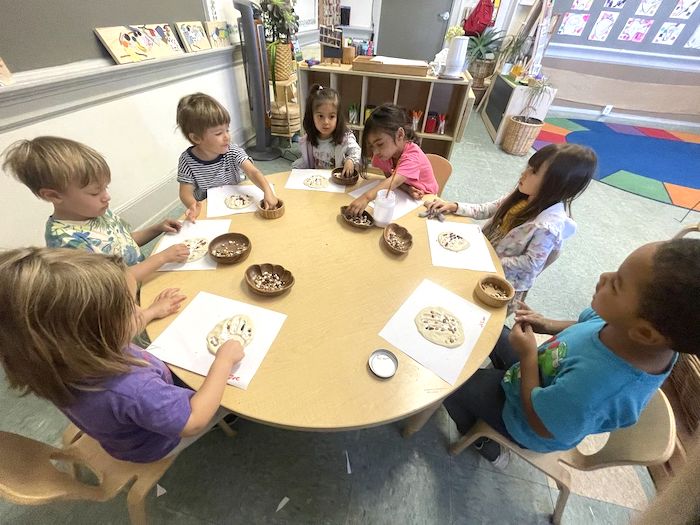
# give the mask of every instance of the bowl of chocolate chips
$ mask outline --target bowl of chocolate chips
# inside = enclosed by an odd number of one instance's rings
[[[209,254],[217,263],[228,264],[232,264],[240,262],[246,259],[250,253],[252,245],[250,240],[246,235],[239,233],[227,233],[214,238],[210,243],[208,249]]]
[[[295,281],[291,272],[279,264],[264,263],[262,264],[255,264],[248,267],[245,273],[245,279],[251,291],[261,295],[270,296],[280,295],[292,287]]]

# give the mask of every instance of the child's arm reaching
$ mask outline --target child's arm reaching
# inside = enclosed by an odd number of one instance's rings
[[[273,209],[277,207],[278,201],[265,177],[259,169],[254,165],[250,159],[247,159],[241,163],[241,167],[246,175],[259,189],[263,190],[264,196],[264,204],[267,209]]]
[[[353,133],[350,130],[345,137],[345,141],[346,147],[344,153],[345,158],[343,168],[343,174],[351,174],[355,169],[359,169],[361,158],[361,149]]]
[[[179,186],[179,198],[186,208],[185,219],[194,223],[201,211],[201,203],[195,199],[194,192],[194,185],[192,184],[181,182]]]
[[[478,204],[463,203],[455,202],[448,202],[436,199],[424,205],[433,213],[453,213],[457,215],[466,216],[479,220],[488,219],[494,216],[506,196],[504,196],[495,201]]]
[[[515,322],[529,325],[535,333],[555,335],[578,322],[576,321],[559,321],[546,318],[541,314],[533,310],[524,302],[518,300],[518,307],[515,312]]]
[[[539,436],[546,438],[553,437],[535,411],[533,405],[531,396],[533,389],[540,387],[539,366],[538,361],[537,346],[532,327],[526,324],[516,323],[510,332],[509,341],[511,345],[517,353],[520,359],[520,372],[521,376],[520,387],[520,393],[523,407],[523,411],[530,426]]]
[[[139,246],[143,246],[155,238],[162,233],[175,233],[181,230],[182,224],[177,220],[168,218],[160,223],[150,226],[142,230],[135,231],[130,234]]]
[[[158,253],[152,255],[142,262],[129,267],[128,270],[138,283],[143,282],[155,272],[164,264],[171,262],[182,263],[186,261],[190,252],[185,244],[176,244]]]
[[[140,321],[142,325],[139,331],[143,330],[148,323],[155,319],[160,319],[168,316],[178,311],[182,302],[186,299],[185,295],[181,294],[179,288],[168,288],[159,293],[156,297],[153,302],[149,307],[141,309]]]
[[[391,177],[387,178],[379,184],[351,202],[347,209],[347,214],[353,216],[359,215],[363,212],[370,202],[376,199],[377,193],[381,190],[386,189],[388,190],[391,183],[391,190],[395,189],[405,183],[407,179],[403,176],[397,173],[396,174],[391,181]]]
[[[231,339],[225,342],[218,350],[214,360],[204,381],[199,389],[190,400],[191,414],[179,436],[184,437],[199,435],[210,422],[220,405],[226,383],[233,365],[239,362],[244,356],[243,347],[240,342]]]

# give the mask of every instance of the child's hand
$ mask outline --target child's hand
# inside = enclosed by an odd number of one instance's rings
[[[537,344],[532,327],[528,324],[520,323],[516,323],[511,330],[509,337],[509,342],[522,361],[524,357],[537,352]]]
[[[270,192],[270,193],[264,193],[263,208],[266,209],[274,209],[278,206],[278,202],[279,202],[276,196]]]
[[[157,226],[158,231],[165,233],[174,233],[179,232],[183,225],[177,220],[168,218],[161,223]]]
[[[408,193],[410,197],[416,200],[418,200],[422,199],[425,194],[425,192],[415,187],[406,185],[405,188],[406,192]]]
[[[343,167],[343,171],[342,173],[344,177],[349,177],[353,175],[354,171],[354,163],[352,159],[349,158],[345,160]]]
[[[425,202],[424,205],[430,212],[431,214],[444,213],[452,213],[456,212],[458,208],[458,204],[455,202],[448,202],[437,199],[435,199],[429,202]]]
[[[201,211],[201,202],[196,201],[186,210],[185,215],[185,219],[195,223],[195,221],[198,217]]]
[[[186,299],[185,295],[181,294],[179,288],[167,288],[160,293],[154,300],[152,304],[147,308],[150,319],[160,319],[168,316],[178,311],[182,302]]]
[[[161,252],[166,263],[170,262],[177,263],[185,263],[190,254],[190,249],[184,244],[180,243],[172,246],[166,249]]]
[[[543,333],[548,334],[546,323],[546,319],[539,313],[531,309],[527,304],[522,301],[517,301],[518,306],[515,312],[515,323],[523,323],[529,325],[532,329],[534,333]]]
[[[245,355],[242,344],[237,339],[229,339],[220,346],[216,354],[216,359],[221,358],[230,360],[232,365],[241,361]]]
[[[362,213],[369,204],[369,200],[366,196],[362,195],[351,202],[346,211],[346,214],[350,216],[357,216],[362,214]]]

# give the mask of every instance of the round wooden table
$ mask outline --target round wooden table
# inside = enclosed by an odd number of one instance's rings
[[[219,265],[215,271],[161,272],[141,288],[141,301],[147,306],[163,288],[178,287],[191,300],[201,290],[284,313],[288,316],[247,390],[227,386],[221,405],[247,419],[284,428],[317,431],[358,429],[391,422],[414,415],[407,435],[419,428],[443,399],[473,374],[491,351],[501,331],[506,314],[506,308],[492,309],[477,302],[473,289],[482,273],[432,266],[425,221],[416,210],[397,220],[413,234],[413,247],[406,256],[395,256],[383,245],[381,228],[362,230],[348,226],[339,215],[340,206],[348,204],[353,198],[345,194],[285,189],[288,172],[268,176],[286,207],[284,216],[275,220],[262,219],[257,213],[232,215],[230,231],[243,233],[251,239],[252,251],[244,262],[232,265]],[[378,332],[425,277],[492,312],[490,319],[454,386],[450,385],[378,336]],[[262,297],[249,291],[244,278],[245,269],[253,263],[279,263],[294,273],[295,284],[289,292],[277,297]],[[377,379],[368,368],[368,356],[377,348],[389,348],[400,361],[396,375],[388,380]],[[196,390],[203,381],[203,376],[175,367],[170,367],[184,382]],[[148,327],[149,336],[154,340],[175,317],[153,321]],[[503,275],[501,264],[491,248],[491,254],[499,274]],[[451,216],[449,220],[468,220]],[[205,207],[200,217],[205,220]]]

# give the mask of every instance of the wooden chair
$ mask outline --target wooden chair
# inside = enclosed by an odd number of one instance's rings
[[[681,238],[688,234],[688,233],[695,232],[700,232],[700,223],[697,223],[697,224],[686,226],[675,235],[674,234],[673,239]]]
[[[128,487],[127,501],[129,516],[132,524],[141,525],[146,523],[145,497],[174,461],[177,456],[167,457],[155,462],[143,464],[117,460],[104,451],[97,441],[84,434],[71,424],[63,434],[64,449],[60,449],[14,433],[0,432],[0,495],[16,504],[38,505],[55,501],[78,500],[106,501],[113,498],[123,489]],[[74,470],[79,465],[86,465],[98,478],[98,485],[91,485],[81,482],[72,475],[58,470],[51,461],[67,462]]]
[[[515,453],[540,471],[554,479],[560,491],[551,521],[556,525],[560,523],[567,499],[570,493],[571,479],[570,472],[562,465],[565,464],[580,470],[589,471],[607,467],[627,465],[653,465],[665,462],[672,455],[675,444],[675,419],[670,405],[663,391],[659,390],[652,398],[635,425],[611,432],[603,448],[591,455],[584,455],[576,448],[567,451],[540,453],[522,448],[506,438],[482,421],[478,421],[468,433],[450,447],[450,453],[455,456],[481,437],[486,437]]]
[[[430,162],[439,187],[438,195],[440,197],[453,169],[451,163],[446,159],[438,155],[428,153],[426,156]]]

